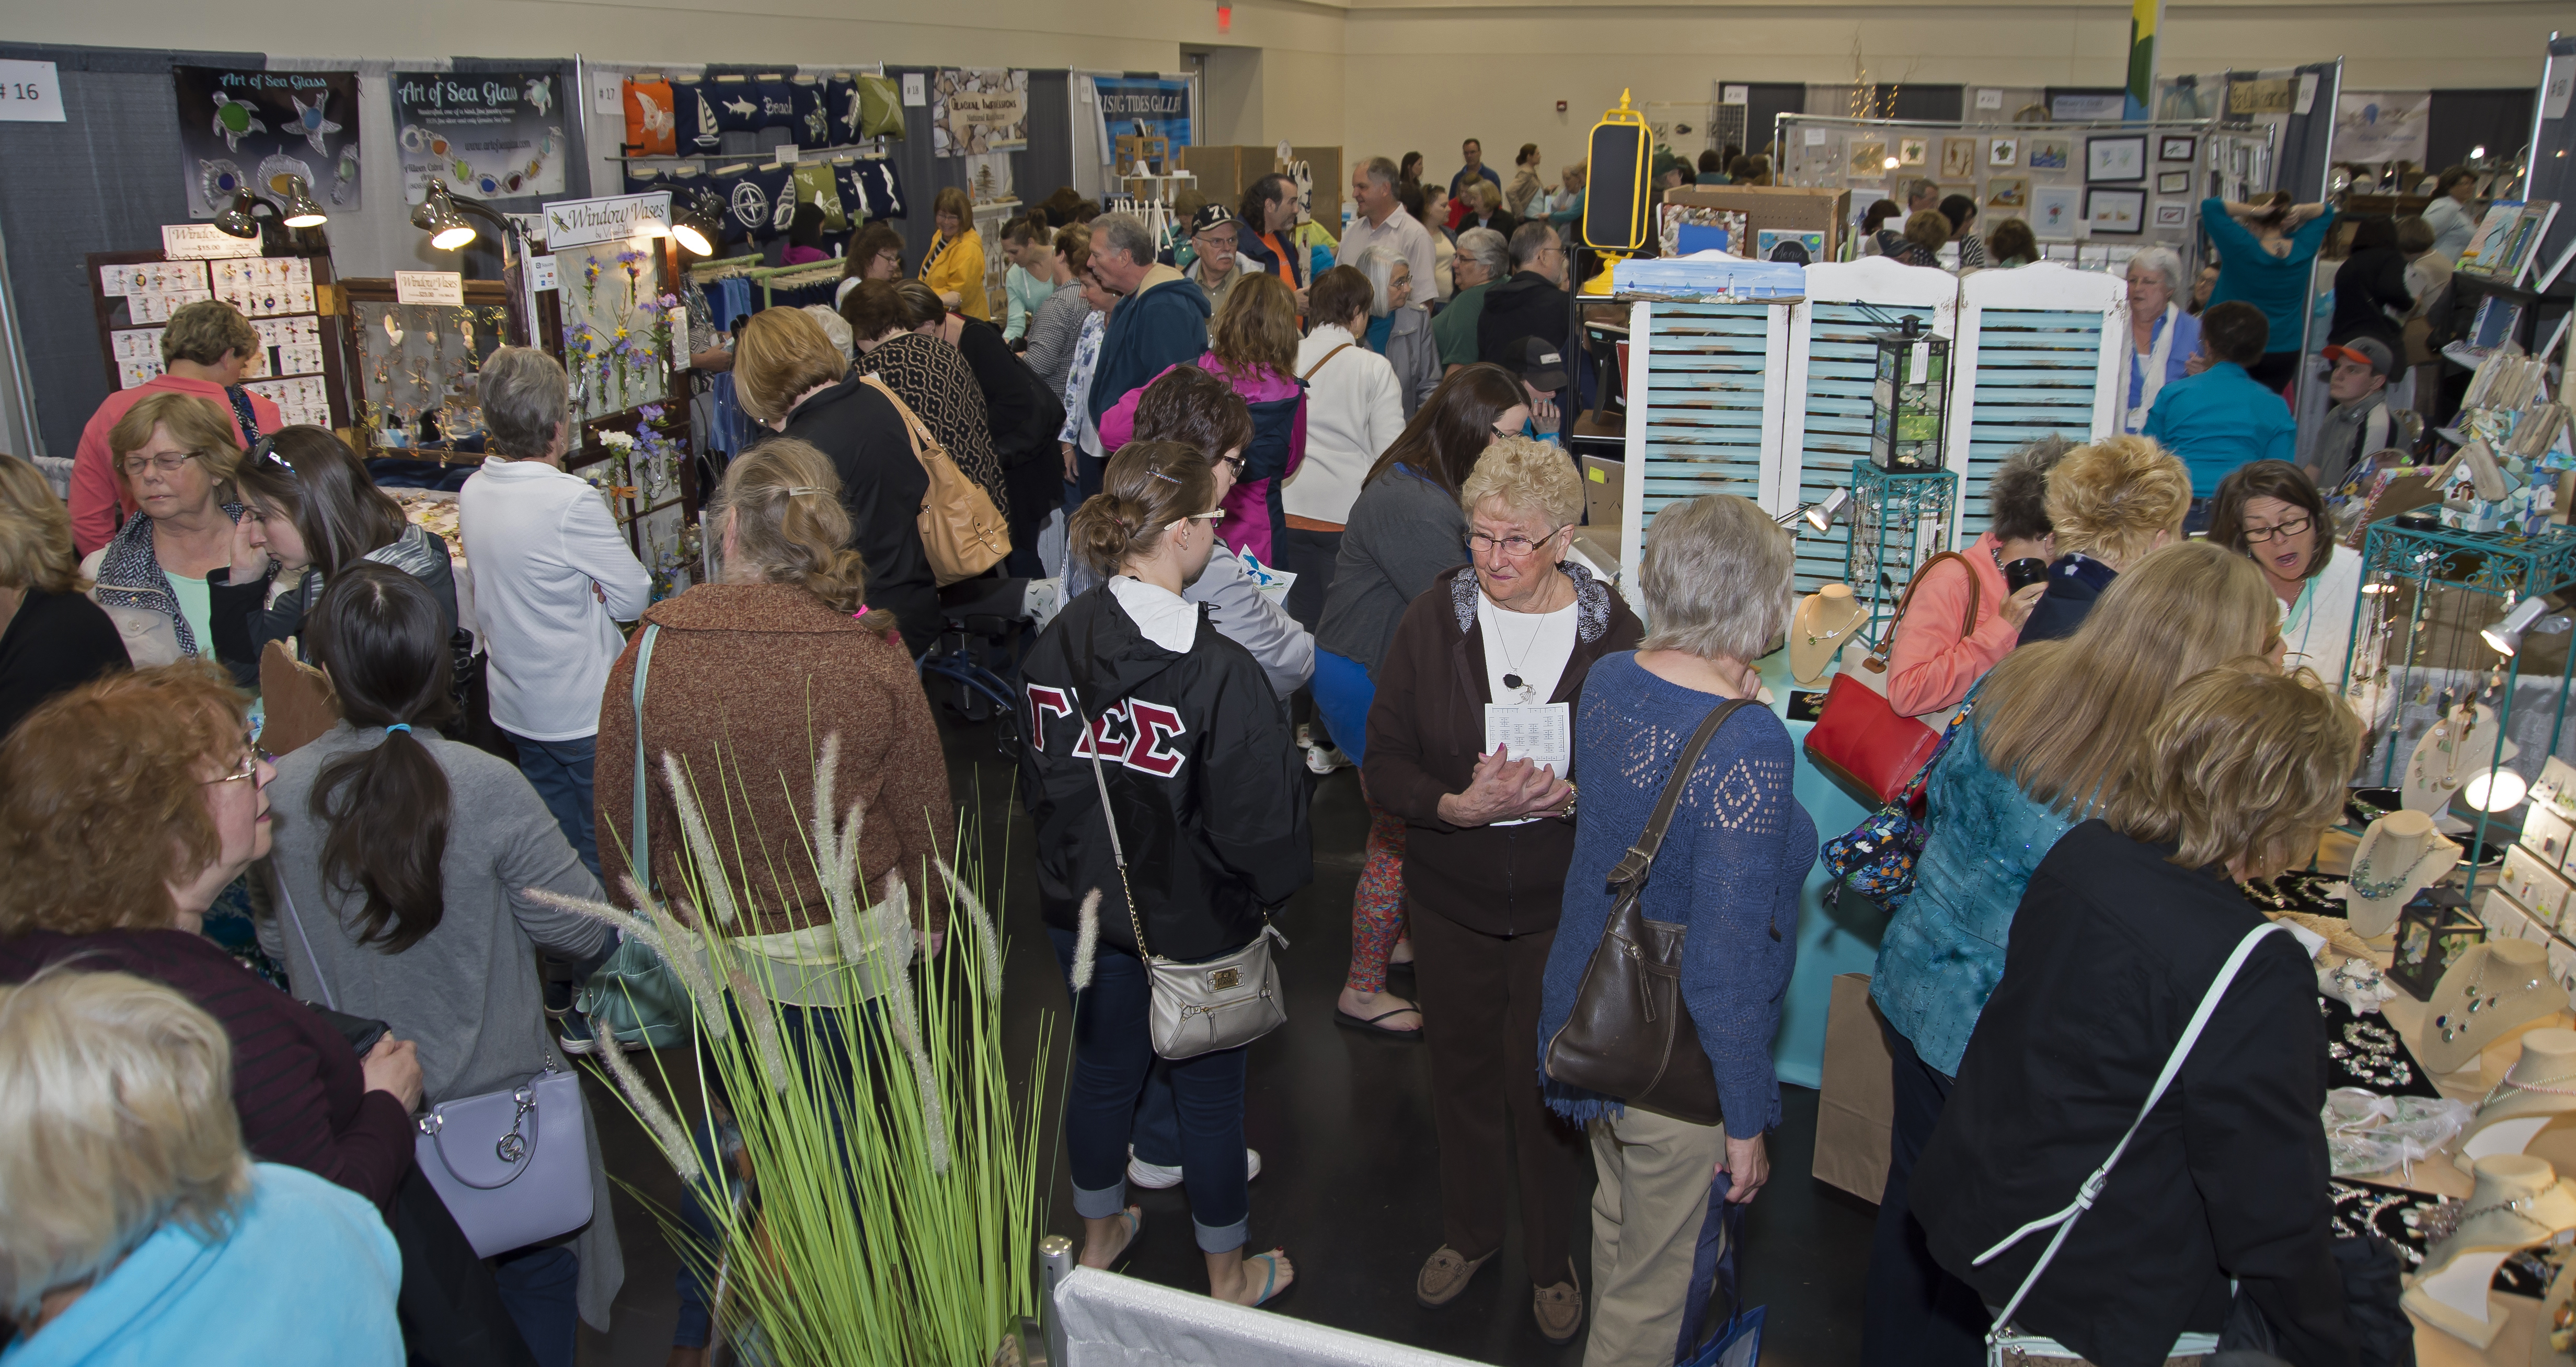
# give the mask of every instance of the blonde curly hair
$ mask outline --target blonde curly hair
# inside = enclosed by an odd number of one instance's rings
[[[2122,570],[2155,548],[2159,532],[2177,539],[2192,496],[2191,478],[2184,463],[2150,438],[2121,434],[2070,451],[2048,472],[2046,506],[2059,554],[2080,552]]]
[[[1494,439],[1479,456],[1459,495],[1460,507],[1471,519],[1483,503],[1498,499],[1511,513],[1541,512],[1561,527],[1579,521],[1585,504],[1582,482],[1561,447],[1521,435]]]

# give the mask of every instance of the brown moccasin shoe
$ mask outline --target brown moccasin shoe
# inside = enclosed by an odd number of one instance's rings
[[[1493,1254],[1469,1260],[1452,1248],[1444,1245],[1433,1253],[1417,1275],[1416,1291],[1418,1303],[1427,1308],[1442,1308],[1456,1298]]]
[[[1536,1287],[1534,1291],[1534,1316],[1540,1332],[1553,1344],[1561,1345],[1571,1342],[1581,1330],[1584,1317],[1584,1302],[1578,1279],[1547,1286]]]

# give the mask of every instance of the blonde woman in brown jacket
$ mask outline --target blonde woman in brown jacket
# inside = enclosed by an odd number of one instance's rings
[[[679,888],[683,837],[663,760],[674,759],[718,827],[716,846],[745,919],[736,948],[776,960],[779,999],[795,1005],[796,966],[838,965],[828,913],[809,849],[817,770],[829,748],[837,752],[831,792],[835,809],[864,806],[858,859],[868,902],[880,899],[892,874],[910,888],[916,922],[936,945],[945,931],[945,901],[930,857],[952,858],[955,824],[941,742],[911,659],[885,612],[865,609],[865,565],[847,546],[850,527],[830,461],[806,442],[777,438],[733,461],[708,522],[722,577],[648,608],[642,626],[659,627],[645,682],[642,743],[651,772],[645,804],[651,871],[666,890]],[[629,903],[622,876],[635,843],[635,669],[645,631],[640,628],[612,669],[602,699],[596,811],[613,898]],[[818,981],[813,1004],[839,1004],[838,988]]]

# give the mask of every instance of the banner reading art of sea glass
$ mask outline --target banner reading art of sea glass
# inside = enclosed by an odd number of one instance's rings
[[[286,193],[287,176],[302,176],[311,195],[330,211],[360,207],[360,125],[356,73],[173,66],[183,174],[191,217],[210,218],[232,204],[236,192],[246,188],[272,201]]]
[[[483,199],[564,193],[567,150],[558,74],[550,70],[479,72],[394,72],[390,76],[406,202],[420,203],[429,179],[441,179],[452,193]]]

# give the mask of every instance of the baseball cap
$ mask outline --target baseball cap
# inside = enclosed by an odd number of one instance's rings
[[[2321,354],[2331,362],[2359,362],[2371,366],[2376,373],[2385,379],[2393,376],[2394,360],[2386,345],[2375,339],[2363,337],[2325,347]]]
[[[1532,335],[1521,339],[1505,347],[1502,363],[1515,372],[1529,385],[1541,391],[1551,392],[1565,388],[1570,380],[1560,349]]]
[[[1193,236],[1233,222],[1234,216],[1231,211],[1217,204],[1211,203],[1201,207],[1193,216],[1190,231]]]

